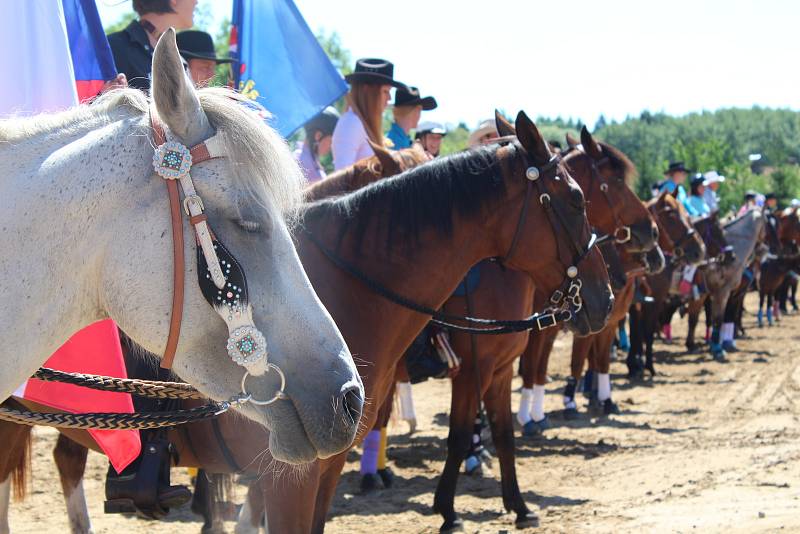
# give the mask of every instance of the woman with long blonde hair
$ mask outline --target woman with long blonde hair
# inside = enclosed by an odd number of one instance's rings
[[[332,147],[334,166],[337,170],[350,166],[359,160],[374,155],[368,141],[384,146],[384,138],[382,128],[382,117],[391,97],[391,87],[405,88],[404,84],[394,80],[393,75],[394,68],[392,63],[382,59],[370,58],[357,60],[354,72],[344,77],[350,85],[350,90],[347,96],[347,109],[338,122],[333,134]]]

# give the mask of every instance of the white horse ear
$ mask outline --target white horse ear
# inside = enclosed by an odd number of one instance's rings
[[[213,131],[201,106],[192,82],[186,73],[183,66],[176,42],[175,29],[169,28],[160,38],[155,48],[152,67],[152,97],[159,116],[173,134],[185,145],[192,146],[212,135]]]

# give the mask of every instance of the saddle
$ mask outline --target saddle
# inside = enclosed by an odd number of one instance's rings
[[[404,355],[406,368],[409,375],[409,379],[412,384],[423,382],[430,378],[440,379],[454,377],[460,369],[460,360],[450,345],[447,333],[433,324],[429,323],[412,343]]]

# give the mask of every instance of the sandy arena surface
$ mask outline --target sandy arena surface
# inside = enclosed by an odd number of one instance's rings
[[[548,387],[547,408],[554,426],[542,440],[517,440],[517,470],[525,501],[540,515],[540,527],[524,532],[800,532],[800,349],[800,315],[785,317],[778,327],[755,329],[753,315],[744,316],[750,339],[740,340],[740,352],[730,355],[730,364],[713,363],[707,354],[685,354],[681,347],[686,321],[675,319],[676,343],[670,346],[657,342],[657,367],[661,374],[651,381],[631,386],[624,377],[625,367],[619,362],[612,364],[614,398],[624,413],[607,419],[582,418],[568,423],[560,417],[560,392],[568,366],[571,337],[560,336],[551,365],[552,382]],[[437,532],[441,519],[430,511],[436,484],[445,456],[450,388],[448,381],[429,381],[413,388],[420,426],[413,436],[404,435],[407,426],[401,421],[391,428],[389,456],[397,476],[395,488],[364,496],[358,495],[358,453],[351,452],[331,512],[327,533]],[[32,491],[25,503],[13,503],[10,518],[12,533],[69,532],[65,509],[51,454],[55,431],[36,429]],[[95,533],[199,532],[201,523],[185,506],[161,522],[102,514],[102,501],[106,459],[91,452],[85,485]],[[497,467],[489,478],[461,477],[455,506],[465,520],[465,532],[499,533],[514,530],[513,515],[503,513]],[[185,470],[173,470],[173,479],[188,481]],[[513,401],[516,408],[520,383],[516,379]],[[244,500],[245,489],[238,487],[237,502]],[[754,294],[748,297],[748,309],[755,309]]]

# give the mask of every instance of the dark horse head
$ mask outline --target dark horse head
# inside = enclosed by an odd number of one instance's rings
[[[660,230],[659,237],[659,244],[665,253],[671,254],[675,259],[681,259],[689,264],[695,265],[703,261],[706,256],[706,247],[698,232],[693,227],[685,210],[680,202],[667,192],[663,192],[657,197],[647,203],[648,208],[655,218]]]
[[[713,258],[720,263],[727,266],[735,260],[735,254],[732,248],[726,240],[721,224],[716,213],[694,220],[693,225],[702,239],[706,247],[708,258]]]

